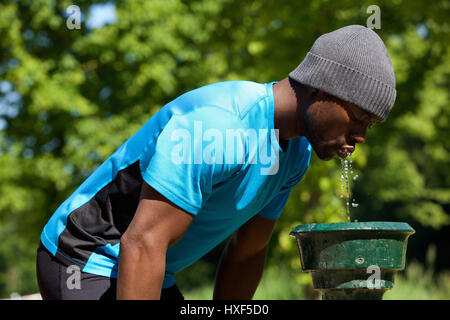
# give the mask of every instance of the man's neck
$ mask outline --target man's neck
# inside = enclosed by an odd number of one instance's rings
[[[279,129],[279,136],[280,144],[284,141],[305,135],[304,132],[303,118],[300,111],[301,106],[300,101],[306,101],[308,98],[308,92],[306,88],[298,88],[294,91],[294,87],[290,82],[289,78],[286,78],[273,85],[273,89],[275,105],[274,123],[275,129]]]

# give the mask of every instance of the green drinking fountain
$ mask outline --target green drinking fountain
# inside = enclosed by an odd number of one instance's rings
[[[349,222],[347,223],[331,223],[298,225],[290,233],[296,240],[298,247],[302,269],[311,275],[314,289],[320,291],[323,300],[381,300],[385,291],[393,288],[395,272],[405,269],[406,250],[408,237],[416,232],[407,223],[397,222]]]

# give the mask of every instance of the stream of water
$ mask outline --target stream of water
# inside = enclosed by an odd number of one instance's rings
[[[351,223],[350,208],[350,203],[351,193],[350,180],[356,181],[359,176],[354,174],[352,164],[352,154],[347,152],[347,157],[342,159],[341,160],[341,175],[340,179],[341,183],[341,193],[340,197],[341,199],[345,198],[346,209],[346,213],[347,221]],[[357,208],[359,204],[355,202],[354,197],[351,203],[351,207]],[[349,176],[350,173],[350,178]]]

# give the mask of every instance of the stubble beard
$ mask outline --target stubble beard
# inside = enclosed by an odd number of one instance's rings
[[[304,126],[306,133],[306,137],[310,143],[317,156],[322,160],[326,161],[330,160],[333,156],[326,152],[319,136],[318,135],[319,130],[317,125],[312,118],[308,116],[306,112],[303,112]]]

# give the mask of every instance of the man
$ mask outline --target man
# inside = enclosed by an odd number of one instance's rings
[[[43,298],[51,299],[183,299],[172,276],[197,260],[231,235],[218,267],[213,299],[251,299],[262,276],[267,248],[273,228],[288,198],[291,188],[301,180],[309,165],[311,149],[324,161],[336,155],[342,158],[354,151],[355,144],[364,142],[366,131],[374,123],[385,120],[395,101],[395,76],[389,56],[381,39],[371,29],[354,25],[345,27],[319,37],[301,64],[282,81],[263,84],[246,81],[234,81],[211,84],[186,93],[166,105],[99,167],[82,184],[55,212],[42,232],[37,262],[38,281]],[[77,270],[81,271],[78,287],[73,282]]]

